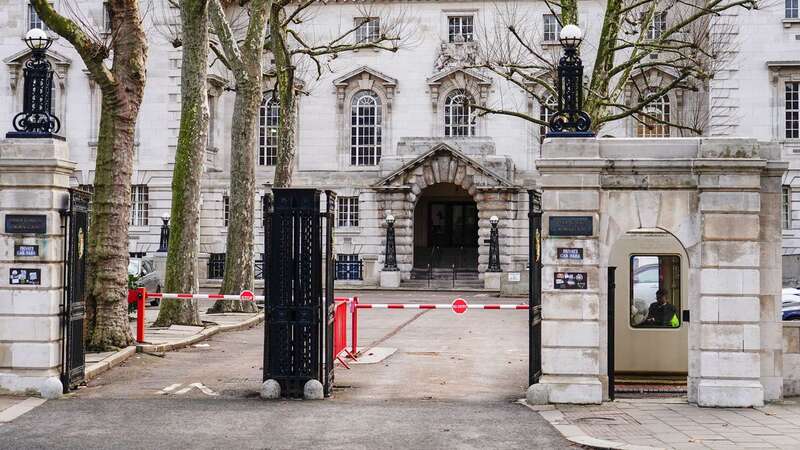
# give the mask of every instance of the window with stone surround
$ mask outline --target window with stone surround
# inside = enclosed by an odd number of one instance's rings
[[[782,186],[782,227],[785,231],[791,229],[792,212],[791,193],[791,186]]]
[[[351,165],[358,166],[373,166],[379,164],[381,156],[382,146],[382,108],[380,99],[376,93],[370,90],[357,92],[353,97],[351,103],[351,131],[350,135],[351,141],[350,145],[351,151]]]
[[[147,185],[133,185],[131,188],[131,203],[130,226],[147,226],[149,222],[149,191]]]
[[[681,324],[681,264],[680,257],[676,255],[632,255],[630,259],[630,325],[635,328],[679,328]]]
[[[448,43],[472,42],[474,39],[474,16],[469,15],[448,16]]]
[[[671,119],[671,109],[669,97],[666,94],[661,97],[654,99],[644,107],[643,112],[646,114],[640,114],[636,130],[636,137],[657,138],[670,137],[670,128],[668,124]],[[649,90],[639,99],[642,101],[650,97],[654,94],[655,90]]]
[[[800,82],[796,82],[786,82],[784,88],[785,112],[785,117],[784,121],[785,127],[785,137],[788,139],[795,139],[800,138]]]
[[[380,36],[380,18],[376,17],[358,17],[354,19],[356,25],[360,24],[355,32],[355,39],[356,43],[376,42]]]
[[[230,200],[229,196],[225,195],[223,197],[223,227],[227,227],[229,223],[230,213]]]
[[[556,98],[552,94],[546,98],[545,102],[539,105],[539,119],[545,122],[549,123],[550,118],[556,113],[558,107],[558,103]],[[545,138],[549,126],[540,125],[539,130],[539,140],[541,144]]]
[[[359,200],[358,196],[353,196],[351,197],[337,197],[337,227],[359,227]]]
[[[553,14],[545,14],[543,17],[543,41],[546,43],[553,43],[558,42],[561,29],[561,25],[558,20],[558,18]]]
[[[36,28],[41,29],[48,32],[48,27],[41,19],[32,4],[27,5],[28,12],[27,16],[28,20],[28,30]]]
[[[647,38],[650,40],[655,40],[661,37],[665,30],[666,32],[667,22],[667,12],[663,11],[659,12],[658,11],[653,14],[652,19],[648,27]]]
[[[262,166],[273,166],[277,164],[277,140],[279,117],[279,107],[277,99],[268,92],[262,101],[259,119],[259,135],[258,158],[258,164]]]
[[[796,19],[800,18],[800,14],[798,14],[799,10],[798,5],[798,0],[785,0],[785,18],[790,19]]]
[[[472,109],[470,105],[474,103],[474,99],[463,89],[455,89],[447,95],[444,105],[444,131],[445,136],[455,137],[462,136],[475,136],[475,118]]]

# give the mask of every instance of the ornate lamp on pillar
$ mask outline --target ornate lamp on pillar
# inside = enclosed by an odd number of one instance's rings
[[[6,138],[33,138],[52,137],[60,130],[60,121],[52,112],[52,99],[53,71],[51,65],[46,57],[46,51],[53,42],[44,30],[35,28],[28,31],[24,40],[26,44],[31,50],[31,57],[25,64],[23,72],[24,80],[23,103],[23,111],[15,116],[13,120],[13,126],[16,131],[7,133]]]
[[[394,227],[395,219],[393,215],[389,214],[386,218],[387,231],[386,236],[385,261],[384,266],[380,274],[380,286],[393,288],[400,286],[401,276],[397,263],[395,237],[395,231]]]
[[[492,215],[489,220],[491,228],[490,228],[489,249],[489,259],[487,268],[484,274],[484,288],[487,289],[499,290],[501,285],[502,271],[500,264],[499,251],[499,236],[498,231],[499,217]]]
[[[549,122],[549,131],[545,137],[593,137],[595,133],[591,132],[591,119],[587,113],[583,111],[583,65],[578,53],[578,48],[582,41],[582,31],[575,24],[570,24],[563,27],[560,33],[560,41],[564,49],[564,54],[559,62],[558,69],[557,91],[558,97],[558,109]]]
[[[168,213],[164,213],[162,216],[162,223],[160,239],[159,247],[158,252],[168,252],[169,230],[169,223],[170,217]]]

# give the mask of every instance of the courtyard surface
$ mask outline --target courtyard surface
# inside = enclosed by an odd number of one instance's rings
[[[135,355],[122,365],[98,376],[82,389],[61,400],[51,401],[0,427],[0,448],[68,447],[163,448],[242,448],[575,448],[538,413],[518,403],[527,388],[528,340],[526,311],[469,311],[459,316],[448,310],[361,310],[359,320],[359,341],[365,355],[396,349],[389,357],[371,364],[352,364],[350,370],[337,366],[334,396],[324,401],[264,401],[259,398],[263,344],[263,325],[244,331],[221,333],[206,341],[175,352]],[[393,302],[450,303],[457,295],[443,292],[369,292],[359,292],[360,302],[387,303]],[[526,299],[496,299],[483,294],[462,294],[471,303],[521,303]]]

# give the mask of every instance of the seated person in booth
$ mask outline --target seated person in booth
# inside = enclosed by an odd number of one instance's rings
[[[660,288],[656,293],[656,302],[653,302],[649,307],[647,318],[645,320],[645,324],[668,327],[679,327],[679,321],[675,308],[672,304],[667,303],[666,290]]]

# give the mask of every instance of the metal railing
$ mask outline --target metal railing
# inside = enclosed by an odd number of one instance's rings
[[[213,253],[209,255],[208,266],[208,279],[222,279],[224,275],[225,261],[225,253]]]
[[[342,260],[336,259],[334,264],[334,276],[336,280],[363,280],[363,259],[353,260]]]

